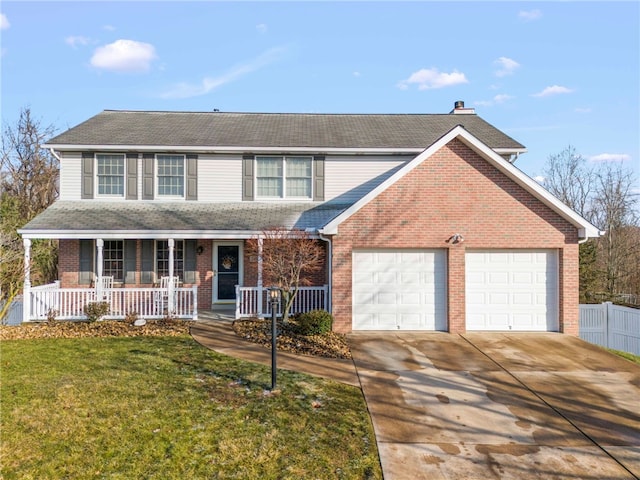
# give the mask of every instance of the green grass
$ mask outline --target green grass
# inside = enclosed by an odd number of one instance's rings
[[[364,400],[359,389],[297,373],[280,371],[278,378],[279,393],[269,394],[270,368],[224,356],[201,347],[188,336],[166,337],[57,339],[4,341],[0,346],[2,381],[0,411],[2,416],[0,478],[9,479],[270,479],[353,479],[382,478],[374,436]]]
[[[637,364],[640,364],[640,356],[639,356],[629,353],[622,351],[611,349],[607,349],[608,351],[624,358],[633,362]]]

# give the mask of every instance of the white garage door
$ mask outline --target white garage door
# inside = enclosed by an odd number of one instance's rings
[[[446,330],[446,256],[443,250],[399,250],[353,251],[353,330]]]
[[[471,330],[526,331],[558,331],[558,268],[557,255],[554,250],[491,250],[491,251],[466,252],[466,329]]]

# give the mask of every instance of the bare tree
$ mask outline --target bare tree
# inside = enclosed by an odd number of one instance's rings
[[[23,281],[23,243],[16,231],[49,206],[58,197],[58,161],[51,153],[42,148],[43,142],[55,133],[53,126],[43,127],[32,116],[29,108],[23,108],[15,126],[4,126],[2,138],[2,151],[0,167],[0,300],[11,298],[21,289]],[[57,242],[50,240],[39,240],[32,243],[32,276],[34,283],[43,283],[54,280],[57,276]]]
[[[580,245],[580,301],[591,300],[596,292],[604,295],[599,298],[614,299],[619,293],[630,293],[640,299],[636,278],[640,263],[640,246],[638,242],[638,195],[633,192],[634,177],[632,171],[624,167],[623,163],[603,163],[596,167],[590,166],[585,159],[570,146],[560,153],[549,157],[544,170],[544,186],[559,199],[605,232],[605,236]]]
[[[624,279],[630,278],[633,272],[640,267],[639,258],[640,246],[638,245],[634,227],[638,227],[638,214],[635,208],[638,201],[638,195],[633,192],[632,188],[634,180],[633,172],[625,168],[622,163],[606,163],[598,170],[596,176],[595,189],[592,201],[593,205],[593,222],[606,232],[599,242],[600,263],[605,274],[605,281],[603,290],[610,295],[621,293],[627,293],[628,287]]]
[[[585,218],[590,217],[589,203],[594,181],[594,169],[588,166],[586,159],[576,152],[575,148],[570,145],[558,154],[549,156],[543,173],[544,179],[544,187],[560,200]]]
[[[265,230],[259,237],[248,240],[247,249],[250,256],[262,256],[263,274],[267,282],[272,282],[281,289],[283,305],[283,322],[288,321],[291,307],[298,293],[300,286],[311,284],[311,276],[322,269],[325,259],[325,250],[319,241],[311,238],[305,231],[297,229],[290,230],[283,227],[275,227]]]

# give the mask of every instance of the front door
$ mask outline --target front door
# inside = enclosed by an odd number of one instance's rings
[[[213,270],[214,270],[213,303],[235,303],[236,297],[235,286],[242,284],[242,243],[221,242],[214,244]]]

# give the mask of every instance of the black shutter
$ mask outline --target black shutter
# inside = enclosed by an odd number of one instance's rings
[[[94,154],[91,152],[82,152],[82,175],[81,198],[84,199],[89,199],[94,198]]]
[[[314,201],[324,201],[325,195],[325,156],[315,156],[313,162],[313,179],[314,183],[313,198]]]
[[[184,240],[184,283],[191,284],[195,284],[197,280],[196,261],[196,251],[197,241],[194,239]]]
[[[140,283],[146,284],[147,283],[153,283],[155,275],[154,274],[154,240],[142,240],[141,251],[141,274]]]
[[[137,248],[137,244],[136,240],[124,240],[124,282],[127,284],[136,284],[136,264]]]
[[[82,239],[79,242],[79,267],[78,284],[90,284],[92,281],[94,276],[93,267],[93,256],[94,240]]]
[[[254,155],[243,155],[243,159],[242,200],[245,201],[250,201],[254,200]]]
[[[197,183],[197,175],[198,155],[186,155],[186,200],[198,200]]]
[[[143,154],[143,173],[142,200],[152,200],[154,197],[154,154]]]
[[[138,196],[137,187],[137,174],[138,154],[126,154],[126,200],[137,200]]]

